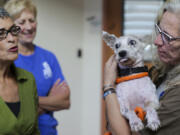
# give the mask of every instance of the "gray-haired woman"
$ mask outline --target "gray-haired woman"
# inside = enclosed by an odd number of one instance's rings
[[[20,27],[15,25],[12,19],[9,15],[7,11],[0,7],[0,134],[3,135],[38,135],[40,134],[38,129],[37,120],[38,115],[37,110],[38,101],[36,89],[35,80],[32,74],[22,69],[15,67],[14,62],[18,56],[18,35],[20,31]]]

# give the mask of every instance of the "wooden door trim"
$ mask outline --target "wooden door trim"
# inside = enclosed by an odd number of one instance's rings
[[[102,19],[103,21],[102,26],[102,30],[104,30],[112,34],[114,34],[119,37],[119,36],[123,35],[123,31],[124,13],[124,0],[103,0],[103,8]],[[107,60],[113,53],[112,49],[110,49],[103,41],[102,52],[102,71],[104,71],[104,67],[105,63]],[[101,135],[104,135],[104,133],[106,130],[106,126],[105,109],[105,105],[103,100],[102,100],[101,123]],[[103,72],[102,74],[102,79],[103,77]]]

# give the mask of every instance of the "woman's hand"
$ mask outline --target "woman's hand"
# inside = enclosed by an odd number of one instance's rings
[[[38,115],[44,114],[46,111],[40,107],[38,107]]]
[[[39,106],[43,109],[49,111],[57,111],[67,109],[69,109],[70,105],[70,90],[68,85],[64,80],[61,84],[59,78],[52,87],[48,95],[48,96],[43,97],[39,97]]]
[[[115,55],[112,55],[108,60],[105,65],[104,74],[104,87],[109,86],[114,86],[117,75],[117,63],[115,59]]]

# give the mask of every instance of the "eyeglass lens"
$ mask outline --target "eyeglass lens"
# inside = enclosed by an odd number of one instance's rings
[[[161,38],[163,42],[163,44],[168,44],[170,41],[171,40],[169,36],[167,35],[169,34],[164,33],[156,23],[155,28],[155,30],[157,35],[156,35],[157,37],[159,33],[161,36]]]
[[[7,37],[8,33],[10,33],[14,36],[17,36],[19,34],[20,30],[21,30],[19,26],[12,26],[9,30],[3,29],[5,28],[1,29],[0,30],[0,40],[5,39]]]

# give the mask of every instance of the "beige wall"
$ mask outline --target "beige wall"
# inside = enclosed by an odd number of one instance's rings
[[[83,104],[82,108],[83,114],[82,119],[83,117],[82,125],[83,129],[81,135],[100,135],[101,123],[101,110],[100,112],[101,106],[101,75],[101,69],[102,57],[101,59],[102,54],[101,49],[102,51],[101,34],[101,5],[102,1],[100,0],[84,0],[84,17],[83,21],[84,25],[83,42],[84,53],[83,66],[83,77],[82,81],[83,89]]]

